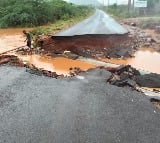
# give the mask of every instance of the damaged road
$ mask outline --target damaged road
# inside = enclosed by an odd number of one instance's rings
[[[150,99],[154,98],[158,100],[160,100],[160,75],[158,74],[153,73],[147,74],[142,73],[142,71],[139,71],[129,65],[124,66],[124,65],[121,66],[113,68],[108,68],[102,67],[102,69],[106,69],[112,73],[112,75],[106,81],[112,85],[114,85],[120,87],[129,87],[135,90],[145,93]]]
[[[95,62],[102,65],[96,68],[94,65],[87,66],[87,71],[82,70],[79,66],[74,66],[69,68],[69,73],[70,77],[66,77],[53,71],[43,69],[30,63],[25,63],[16,56],[8,55],[2,55],[0,58],[0,143],[9,142],[24,143],[48,143],[52,142],[57,143],[85,143],[83,142],[92,143],[118,143],[159,143],[160,139],[160,109],[159,111],[160,100],[155,98],[155,93],[151,92],[152,96],[149,98],[142,93],[137,91],[137,84],[141,86],[153,86],[159,87],[159,75],[153,74],[143,75],[135,69],[130,66],[115,67],[103,67],[104,62],[97,61]],[[52,36],[43,36],[39,40],[40,47],[31,51],[27,49],[20,49],[17,51],[23,55],[31,54],[48,54],[47,51],[50,51],[49,56],[58,56],[64,54],[63,56],[73,59],[77,59],[80,54],[86,57],[98,57],[105,56],[109,58],[114,56],[123,57],[132,55],[130,47],[133,51],[137,49],[140,43],[146,41],[146,37],[139,38],[135,38],[134,34],[126,35],[126,31],[121,35],[115,35],[118,33],[111,33],[107,36],[101,36],[92,38],[88,35],[79,41],[78,37],[64,40],[64,44],[58,43],[59,41],[54,41]],[[101,22],[104,23],[104,17],[100,14],[96,15],[101,18]],[[49,68],[55,70],[55,65],[53,68],[53,60],[52,65],[48,64]],[[96,49],[91,50],[96,44],[100,46]],[[38,58],[33,59],[37,62],[44,59]],[[56,45],[62,47],[57,49]],[[66,44],[70,49],[66,49]],[[124,41],[127,36],[128,40]],[[137,39],[141,41],[136,42]],[[86,42],[88,44],[85,48]],[[66,42],[69,41],[70,45]],[[71,50],[71,52],[65,50]]]
[[[151,98],[153,97],[152,93],[156,99],[160,99],[160,93],[159,95],[160,89],[159,91],[160,87],[159,80],[160,82],[160,76],[159,74],[151,73],[146,73],[143,71],[139,71],[129,65],[124,65],[120,66],[99,61],[82,57],[77,60],[73,60],[61,57],[56,58],[50,57],[41,57],[34,55],[29,55],[27,56],[28,58],[18,55],[20,56],[10,55],[4,55],[0,56],[0,65],[11,65],[21,67],[26,67],[26,72],[27,72],[41,76],[45,76],[55,78],[59,78],[70,77],[78,75],[83,72],[85,72],[89,69],[104,69],[107,71],[111,72],[113,74],[107,79],[106,79],[110,84],[122,87],[128,86],[135,90],[137,90],[141,92],[143,92],[147,95]],[[152,92],[149,95],[148,92],[144,92],[144,87],[148,88]],[[66,65],[65,69],[62,63],[62,68],[60,66],[56,66],[63,62],[61,61],[65,61],[65,67]],[[67,52],[63,55],[68,54],[65,56],[70,56],[70,54],[72,59],[73,55],[72,54]],[[44,62],[40,62],[43,61],[44,59]]]
[[[136,85],[136,84],[140,86],[141,87],[156,88],[160,88],[160,74],[151,73],[149,74],[143,74],[143,75],[137,70],[129,65],[124,66],[123,64],[122,66],[116,67],[118,68],[114,68],[108,69],[108,70],[113,73],[112,75],[107,81],[111,84],[119,86],[123,86],[122,87],[127,85],[133,87],[137,86]]]
[[[37,41],[39,46],[45,50],[54,53],[62,53],[66,50],[70,51],[76,54],[87,57],[96,57],[100,56],[105,57],[122,57],[121,53],[130,57],[131,57],[133,52],[137,45],[135,45],[136,40],[137,40],[135,36],[131,37],[127,35],[129,31],[117,22],[107,14],[101,10],[97,10],[92,16],[85,20],[67,29],[53,35],[40,36]],[[125,49],[125,52],[120,50]]]
[[[160,111],[155,107],[152,104],[143,94],[126,87],[126,88],[117,87],[106,83],[106,79],[112,75],[105,70],[101,69],[90,70],[87,72],[71,78],[67,78],[59,79],[44,77],[39,78],[39,76],[31,74],[25,72],[25,68],[12,67],[8,66],[0,66],[0,100],[4,103],[0,108],[0,143],[9,142],[13,142],[20,143],[24,142],[29,143],[29,142],[36,143],[52,142],[57,143],[63,142],[67,143],[74,142],[78,143],[87,142],[91,143],[96,142],[106,143],[107,142],[117,142],[126,143],[130,142],[135,143],[139,142],[142,143],[159,143],[160,137],[159,135],[160,131]]]

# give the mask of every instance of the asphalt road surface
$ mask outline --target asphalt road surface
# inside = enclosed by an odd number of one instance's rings
[[[55,37],[64,36],[68,36],[85,35],[101,35],[118,34],[124,34],[128,33],[128,30],[123,27],[107,14],[101,10],[99,10],[97,9],[95,13],[92,16],[85,20],[67,29],[62,31],[59,33],[52,35]]]
[[[106,83],[106,78],[111,74],[103,70],[91,70],[78,76],[71,78],[67,78],[57,79],[34,75],[26,72],[24,68],[19,68],[7,66],[0,66],[0,143],[160,143],[160,110],[156,109],[143,94],[133,91],[129,88],[122,88],[110,85]]]

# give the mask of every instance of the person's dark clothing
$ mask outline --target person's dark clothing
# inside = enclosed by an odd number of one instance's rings
[[[30,47],[31,47],[31,41],[27,40],[27,46]]]
[[[30,33],[28,32],[26,32],[25,35],[26,35],[27,45],[30,49],[31,47],[31,43],[32,37]]]

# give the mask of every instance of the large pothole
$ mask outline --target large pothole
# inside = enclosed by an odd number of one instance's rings
[[[27,70],[28,72],[40,75],[44,75],[52,77],[60,77],[73,76],[92,68],[95,68],[96,66],[92,64],[87,63],[79,60],[74,60],[63,57],[54,57],[35,55],[25,55],[16,54],[12,55],[2,55],[0,58],[0,64],[11,64],[17,66],[21,66],[27,67]]]

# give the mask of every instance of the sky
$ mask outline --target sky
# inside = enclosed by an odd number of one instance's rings
[[[119,4],[127,4],[128,0],[109,0],[109,3],[112,4],[116,3],[117,2]],[[104,2],[107,6],[108,3],[108,0],[104,0]],[[103,0],[98,0],[98,1],[103,3]]]
[[[128,0],[109,0],[109,3],[112,4],[116,3],[117,2],[119,4],[127,4]],[[102,3],[104,2],[102,1],[104,1],[105,5],[109,4],[108,3],[108,0],[100,0],[96,0]],[[70,0],[66,0],[64,1],[68,1]]]

